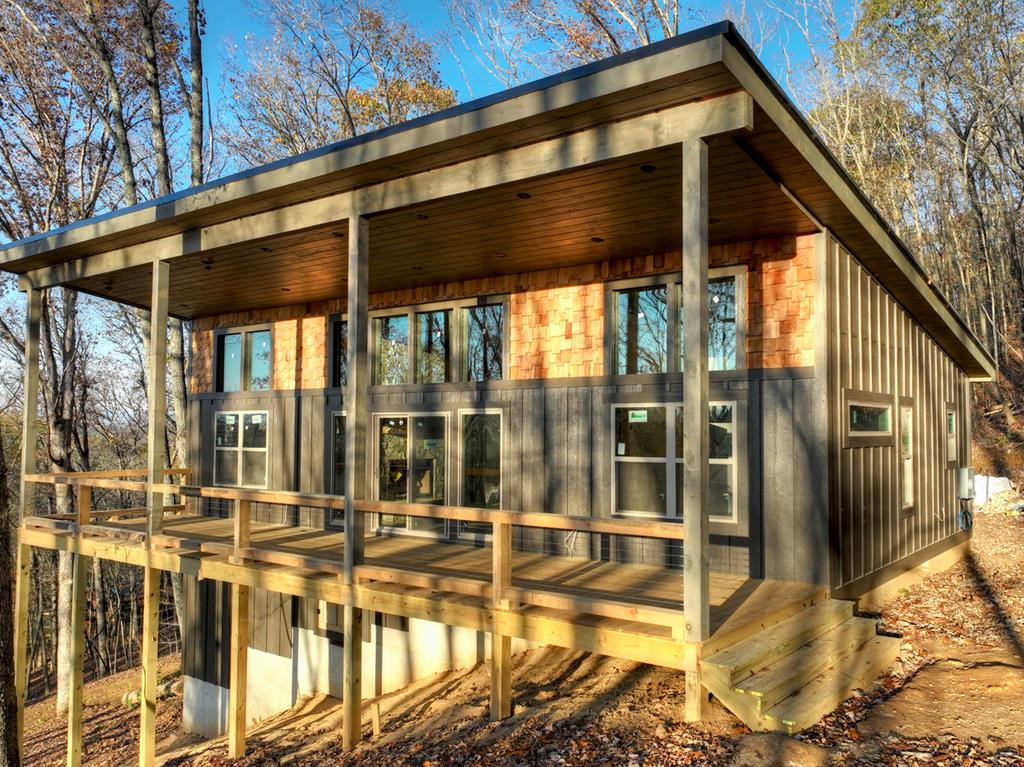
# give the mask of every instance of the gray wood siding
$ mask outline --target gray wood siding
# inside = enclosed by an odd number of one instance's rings
[[[456,420],[459,410],[488,408],[503,412],[503,507],[527,511],[608,517],[612,514],[612,404],[682,401],[681,375],[630,379],[570,379],[495,383],[489,386],[451,384],[419,387],[374,387],[371,393],[372,413],[443,412],[450,416],[449,501],[459,502],[459,461]],[[710,561],[713,569],[760,577],[824,583],[827,519],[811,479],[820,474],[813,434],[800,426],[802,415],[814,410],[814,370],[806,368],[713,374],[710,399],[737,402],[737,488],[743,525],[712,525]],[[331,415],[343,409],[338,389],[200,395],[191,400],[192,452],[197,482],[213,484],[214,413],[226,410],[267,410],[270,418],[269,487],[318,493],[330,491]],[[185,650],[187,674],[226,686],[229,594],[216,583],[190,584]],[[672,542],[515,528],[514,545],[523,550],[681,567],[682,545]],[[291,627],[297,624],[319,632],[315,603],[254,590],[251,647],[286,656],[290,654]],[[326,525],[322,510],[253,506],[258,519],[315,527]],[[205,503],[203,513],[227,516],[230,510],[225,503]]]
[[[831,587],[853,597],[870,589],[893,564],[952,538],[959,532],[956,468],[970,461],[970,410],[968,378],[849,252],[833,241],[829,243],[830,348],[830,397],[834,474],[830,520],[830,540],[833,553]],[[886,444],[860,445],[845,439],[848,417],[846,395],[853,391],[885,396],[891,402],[893,438]],[[901,400],[913,407],[915,506],[909,510],[902,509],[899,451],[899,410]],[[945,423],[947,402],[953,405],[957,415],[957,461],[947,463]]]

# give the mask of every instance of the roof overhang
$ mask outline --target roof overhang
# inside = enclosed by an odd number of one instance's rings
[[[150,262],[172,258],[172,284],[199,285],[212,259],[241,275],[264,271],[269,286],[293,277],[296,291],[266,297],[278,305],[340,295],[343,287],[341,242],[353,195],[401,188],[402,179],[441,177],[480,158],[522,158],[528,148],[595,135],[631,121],[742,92],[753,98],[753,131],[710,141],[711,241],[726,242],[748,237],[753,228],[764,236],[826,228],[867,267],[968,375],[981,380],[994,375],[994,362],[906,248],[820,140],[728,21],[438,113],[7,245],[0,250],[0,268],[22,275],[22,287],[61,284],[145,307]],[[401,275],[394,269],[410,259],[409,241],[430,244],[436,254],[457,246],[460,264],[470,277],[528,269],[540,256],[526,252],[496,261],[497,220],[526,241],[550,242],[550,233],[573,230],[583,246],[567,239],[559,252],[580,262],[678,246],[678,167],[671,145],[612,157],[588,147],[594,159],[548,173],[539,164],[531,181],[535,214],[504,215],[520,177],[496,178],[484,188],[438,186],[432,199],[392,196],[371,219],[371,271],[416,283],[428,279],[425,273]],[[207,305],[172,304],[172,311],[184,317],[209,312]],[[602,237],[587,236],[596,218],[586,212],[601,204]],[[438,280],[452,279],[440,257],[427,262]],[[269,221],[299,222],[309,213],[311,225],[261,229]],[[640,185],[633,173],[653,166],[660,170]],[[571,195],[575,204],[555,205]],[[308,279],[319,268],[323,280]]]

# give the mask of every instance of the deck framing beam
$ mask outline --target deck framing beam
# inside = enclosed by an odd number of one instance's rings
[[[689,642],[701,643],[710,637],[709,521],[708,516],[709,476],[708,402],[709,398],[708,347],[709,324],[707,302],[709,246],[708,232],[708,148],[702,138],[684,142],[682,153],[682,283],[684,408],[683,419],[683,484],[684,548],[684,636]],[[698,669],[686,674],[686,717],[690,722],[702,719],[707,698],[702,688]]]

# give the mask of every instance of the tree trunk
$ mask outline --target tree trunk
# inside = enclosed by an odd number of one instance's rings
[[[94,557],[92,562],[93,592],[95,603],[95,609],[96,647],[98,660],[97,673],[103,675],[113,674],[110,657],[109,636],[109,607],[103,579],[101,560],[99,557]]]
[[[56,617],[57,639],[57,681],[56,708],[59,713],[65,713],[68,709],[70,674],[72,655],[70,629],[73,592],[72,584],[73,562],[71,553],[60,552],[58,556],[57,579],[57,610]]]
[[[0,584],[0,767],[16,767],[20,765],[19,745],[17,735],[17,702],[14,673],[14,593],[9,582]],[[12,545],[13,513],[10,501],[8,469],[4,442],[0,434],[0,574],[14,573],[15,565],[12,555]]]

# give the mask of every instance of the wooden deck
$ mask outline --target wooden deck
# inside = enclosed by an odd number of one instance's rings
[[[678,668],[689,666],[689,653],[664,655],[665,642],[687,644],[681,640],[683,577],[681,569],[618,563],[534,552],[513,551],[511,601],[520,605],[514,612],[524,616],[543,617],[557,622],[662,640],[648,645],[632,643],[627,652],[607,651],[635,660]],[[360,586],[392,594],[403,593],[487,611],[491,585],[491,547],[412,536],[372,536],[365,539],[364,564],[356,568]],[[718,650],[825,599],[825,588],[799,583],[752,579],[733,574],[711,572],[711,636],[705,651]],[[256,573],[295,574],[322,582],[322,575],[343,573],[343,532],[253,521],[245,566]],[[153,542],[165,553],[187,559],[200,553],[207,568],[231,563],[234,550],[234,520],[226,518],[199,516],[169,516],[164,519],[163,534]],[[132,547],[145,547],[145,518],[102,521],[83,527],[81,536],[117,559]],[[26,519],[26,535],[36,546],[42,543],[40,536],[56,535],[53,521]]]

